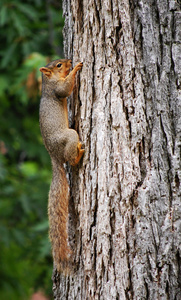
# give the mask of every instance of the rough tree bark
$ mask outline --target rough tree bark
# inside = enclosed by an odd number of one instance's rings
[[[181,192],[180,188],[181,176],[180,163],[181,101],[180,97],[181,77],[181,15],[179,2],[167,0],[64,0],[65,27],[64,31],[65,45],[65,57],[73,58],[73,65],[82,60],[84,65],[79,77],[73,98],[69,102],[71,127],[77,129],[85,146],[85,155],[81,164],[69,173],[71,189],[69,227],[70,243],[73,249],[74,269],[69,276],[59,276],[54,272],[54,299],[106,299],[170,299],[181,299]]]

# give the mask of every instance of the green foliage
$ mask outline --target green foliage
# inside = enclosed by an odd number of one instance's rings
[[[62,56],[62,51],[60,47],[62,39],[61,30],[63,23],[60,1],[29,0],[17,0],[11,1],[1,0],[0,7],[0,28],[1,32],[0,41],[1,45],[0,54],[0,115],[1,119],[0,134],[0,241],[1,248],[0,255],[0,299],[24,300],[29,298],[34,290],[43,288],[47,293],[51,293],[51,280],[52,264],[48,234],[47,205],[48,193],[51,177],[50,159],[43,145],[38,122],[40,91],[40,76],[39,67],[47,65],[47,57]]]

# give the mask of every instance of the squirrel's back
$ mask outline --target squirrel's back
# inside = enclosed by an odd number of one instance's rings
[[[52,98],[51,99],[47,97],[42,97],[40,103],[39,117],[40,121],[40,127],[42,135],[45,140],[50,136],[51,136],[58,131],[65,130],[63,129],[68,128],[67,120],[67,116],[65,112],[64,107],[67,103],[66,104],[66,99],[62,99],[61,101],[58,101]]]

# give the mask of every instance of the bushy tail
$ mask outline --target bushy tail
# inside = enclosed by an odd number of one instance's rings
[[[68,244],[68,203],[69,197],[68,184],[65,172],[63,165],[58,165],[57,162],[52,161],[53,172],[53,176],[49,194],[48,214],[49,216],[49,234],[52,246],[52,252],[54,264],[58,272],[65,270],[68,266],[68,262],[71,251]]]

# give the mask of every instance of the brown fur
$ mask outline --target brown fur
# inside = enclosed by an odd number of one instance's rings
[[[68,242],[67,224],[68,216],[68,200],[69,196],[68,189],[68,185],[63,165],[63,163],[67,161],[74,166],[79,162],[85,150],[81,148],[78,135],[76,131],[68,128],[67,101],[66,97],[70,95],[73,89],[76,72],[82,68],[83,63],[78,63],[73,70],[69,73],[71,65],[71,61],[58,59],[50,63],[45,67],[40,68],[40,70],[43,74],[42,79],[42,95],[40,105],[40,127],[44,143],[50,155],[52,163],[53,175],[52,181],[49,194],[49,202],[48,206],[49,224],[50,227],[49,232],[50,238],[52,245],[52,251],[54,264],[58,271],[68,268],[67,267],[71,252]]]

